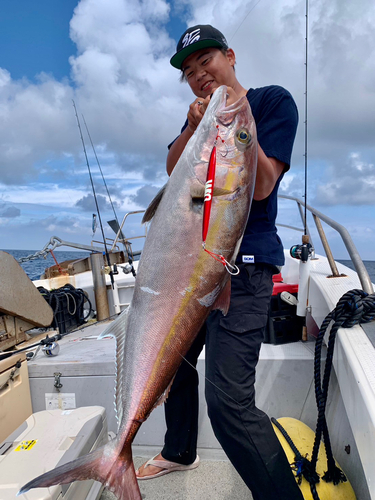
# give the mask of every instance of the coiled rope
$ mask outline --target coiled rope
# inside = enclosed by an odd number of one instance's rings
[[[64,300],[66,300],[67,306],[67,311],[70,316],[75,316],[78,325],[83,324],[90,315],[92,311],[92,305],[88,297],[82,289],[76,288],[68,283],[63,286],[54,290],[48,290],[43,287],[38,287],[39,291],[52,308],[54,316],[53,326],[58,327],[58,323],[57,314],[63,311]],[[89,305],[89,309],[85,317],[83,307],[85,301],[87,301]],[[59,333],[65,333],[64,331]]]
[[[314,372],[315,394],[318,411],[317,423],[311,461],[301,455],[283,427],[274,418],[272,421],[283,435],[295,454],[295,462],[293,466],[300,485],[303,475],[310,484],[313,500],[320,500],[315,486],[320,480],[316,470],[319,449],[322,436],[325,444],[327,460],[327,470],[322,478],[326,482],[332,482],[336,485],[347,480],[345,475],[336,465],[332,450],[325,414],[330,376],[332,367],[335,341],[338,328],[350,328],[358,324],[370,322],[375,319],[375,294],[370,295],[362,290],[354,289],[344,294],[336,305],[335,309],[328,314],[322,323],[316,342],[314,360]],[[321,364],[322,347],[325,334],[332,321],[333,323],[329,335],[326,360],[324,368],[323,381],[321,379]]]

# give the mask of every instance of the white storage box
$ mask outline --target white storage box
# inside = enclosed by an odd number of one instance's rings
[[[105,411],[103,407],[94,406],[68,410],[48,410],[35,413],[30,417],[0,445],[0,500],[15,500],[17,493],[22,486],[34,478],[58,466],[73,460],[94,450],[105,444],[108,440],[107,424]],[[91,480],[79,481],[64,485],[58,485],[47,488],[36,488],[16,498],[22,500],[96,500],[100,495],[103,488],[101,484]]]
[[[24,353],[20,353],[0,361],[0,443],[29,417],[32,413],[27,361]]]

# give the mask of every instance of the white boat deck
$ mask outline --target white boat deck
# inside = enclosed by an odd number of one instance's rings
[[[231,464],[227,461],[222,460],[204,459],[205,455],[203,450],[199,450],[200,454],[201,462],[198,468],[192,471],[176,472],[155,479],[144,481],[139,481],[139,484],[142,496],[145,500],[203,500],[252,500],[252,495],[244,483]],[[136,455],[134,461],[136,467],[140,466],[145,460],[144,457],[137,456],[144,452],[135,450]],[[116,500],[116,498],[111,492],[104,490],[100,500]],[[146,455],[147,459],[159,452],[152,450],[148,450],[152,453]]]

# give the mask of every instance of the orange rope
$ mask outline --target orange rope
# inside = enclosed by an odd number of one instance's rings
[[[60,274],[63,274],[63,271],[56,258],[52,250],[50,250],[50,252],[55,262],[57,267]]]

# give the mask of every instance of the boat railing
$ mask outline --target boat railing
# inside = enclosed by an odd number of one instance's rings
[[[125,214],[117,232],[116,236],[112,243],[111,252],[117,247],[118,243],[122,243],[128,250],[129,246],[129,241],[142,238],[146,238],[147,234],[147,224],[144,224],[144,234],[127,238],[122,231],[126,221],[129,216],[132,215],[141,214],[145,212],[145,210],[141,210],[137,211],[132,211]]]
[[[303,226],[305,226],[305,219],[304,210],[305,206],[308,211],[312,214],[317,230],[319,236],[332,272],[332,277],[340,277],[334,258],[321,222],[322,221],[338,232],[349,254],[351,260],[357,273],[363,289],[367,294],[374,294],[374,288],[366,268],[354,243],[347,229],[343,226],[309,205],[299,198],[286,195],[278,195],[279,198],[295,201],[298,207]],[[278,226],[285,227],[300,231],[302,229],[277,223]],[[307,234],[310,236],[310,242],[312,243],[311,235],[306,221]]]

